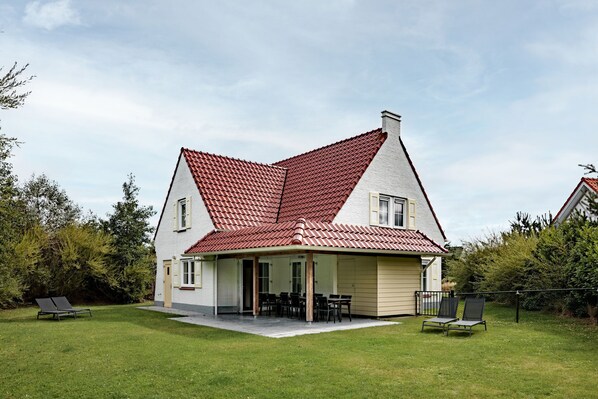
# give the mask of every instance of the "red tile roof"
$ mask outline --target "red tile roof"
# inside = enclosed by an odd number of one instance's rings
[[[561,216],[567,206],[567,205],[578,191],[581,186],[585,183],[593,190],[598,194],[598,178],[590,178],[582,177],[580,181],[557,213],[554,217],[553,220],[557,221]]]
[[[229,231],[214,231],[208,234],[187,250],[186,254],[197,254],[220,253],[232,251],[237,252],[257,248],[277,248],[281,250],[290,246],[302,246],[322,248],[352,250],[350,249],[386,252],[391,251],[398,253],[441,255],[448,252],[419,231],[377,227],[338,224],[310,221],[301,218],[295,221],[268,224]]]
[[[278,162],[273,164],[288,169],[278,218],[278,222],[294,221],[301,217],[316,221],[332,222],[334,218],[349,196],[376,154],[386,139],[387,135],[378,129]]]
[[[591,188],[597,193],[598,193],[598,178],[582,178],[582,182],[583,181]]]
[[[187,149],[181,149],[215,227],[219,229],[232,229],[275,222],[277,217],[286,173],[285,169],[279,167],[236,159]]]

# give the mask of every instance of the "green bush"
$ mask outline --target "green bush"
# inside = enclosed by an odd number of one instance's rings
[[[516,223],[512,224],[511,231],[482,240],[466,243],[460,256],[456,259],[448,259],[449,278],[456,282],[456,290],[461,292],[488,291],[537,290],[555,288],[591,288],[598,287],[598,223],[581,215],[577,215],[557,226],[540,223],[534,229],[521,227]],[[598,315],[597,291],[573,291],[571,292],[549,292],[525,293],[521,298],[521,303],[524,308],[532,310],[544,309],[584,317],[589,316],[595,320]],[[512,304],[515,300],[514,294],[492,295],[493,299]],[[523,218],[519,215],[518,220],[528,221],[529,218]]]

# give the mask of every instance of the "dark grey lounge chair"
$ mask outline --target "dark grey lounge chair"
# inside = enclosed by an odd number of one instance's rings
[[[487,328],[486,322],[483,318],[483,313],[485,305],[485,298],[473,298],[467,297],[465,301],[464,310],[462,319],[453,323],[449,324],[445,334],[448,335],[448,330],[469,331],[469,335],[472,336],[472,327],[479,324],[483,324],[486,332]]]
[[[73,308],[72,306],[66,297],[62,296],[63,297],[52,297],[51,299],[54,303],[55,304],[57,309],[61,311],[66,311],[74,313],[78,315],[78,314],[83,313],[89,313],[90,316],[92,316],[91,310],[88,308]]]
[[[454,322],[458,320],[456,316],[459,301],[459,297],[442,297],[438,312],[436,317],[423,321],[421,331],[423,332],[425,326],[434,328],[438,328],[445,329],[448,323]]]
[[[36,298],[35,300],[40,308],[37,315],[37,320],[42,315],[52,315],[54,319],[60,320],[60,316],[67,316],[71,315],[76,317],[76,313],[66,310],[58,310],[56,306],[53,301],[49,298]]]

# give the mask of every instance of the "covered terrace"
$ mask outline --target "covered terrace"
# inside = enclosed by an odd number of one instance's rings
[[[231,260],[241,260],[250,266],[250,282],[244,286],[252,291],[250,296],[240,292],[239,298],[251,298],[250,308],[245,304],[255,318],[259,315],[260,265],[265,258],[300,257],[304,260],[304,271],[305,319],[309,324],[314,320],[315,268],[313,259],[325,259],[334,272],[328,294],[352,294],[354,313],[372,318],[414,313],[414,292],[421,288],[422,257],[434,257],[447,255],[447,251],[419,231],[367,226],[347,225],[308,221],[301,218],[292,222],[275,223],[227,231],[212,231],[187,250],[184,256],[191,256],[201,261],[213,261],[217,268]],[[218,286],[226,287],[226,275],[218,275]],[[243,286],[231,281],[229,288],[243,290]],[[215,303],[215,309],[219,310],[219,304]]]

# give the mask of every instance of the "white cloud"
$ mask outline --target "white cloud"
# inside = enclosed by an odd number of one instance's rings
[[[37,27],[43,28],[47,30],[52,30],[61,26],[70,25],[80,25],[80,19],[79,14],[75,10],[71,8],[70,0],[58,0],[43,4],[39,1],[35,1],[28,4],[25,9],[25,14],[23,21],[27,24]]]

